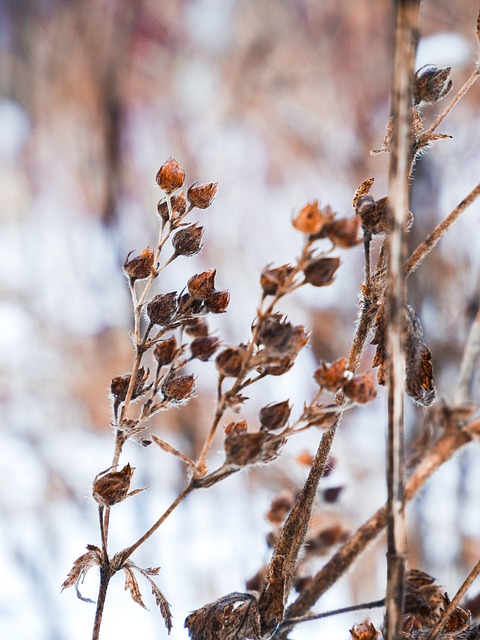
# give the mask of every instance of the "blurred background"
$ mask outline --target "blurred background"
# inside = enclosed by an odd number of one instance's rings
[[[0,449],[0,631],[10,640],[83,640],[91,635],[94,607],[77,599],[73,589],[60,594],[61,583],[87,543],[99,544],[97,509],[90,496],[92,478],[110,464],[113,440],[108,392],[111,378],[131,370],[131,304],[122,266],[128,252],[153,245],[158,223],[156,171],[172,155],[187,170],[187,183],[219,181],[217,200],[198,217],[206,228],[204,251],[196,257],[176,261],[160,282],[161,291],[180,290],[193,273],[216,266],[218,288],[231,291],[230,311],[210,325],[229,344],[246,340],[259,298],[259,273],[267,263],[284,264],[300,253],[301,237],[290,225],[292,214],[314,198],[348,217],[355,188],[369,176],[375,177],[372,196],[386,195],[388,156],[368,153],[381,145],[388,116],[392,42],[392,4],[383,0],[262,0],[0,0],[0,226],[0,353],[2,445]],[[300,452],[316,450],[319,431],[292,440],[278,462],[230,478],[211,489],[193,494],[133,558],[141,566],[162,566],[157,582],[174,609],[173,640],[188,638],[182,622],[190,611],[231,591],[245,591],[245,584],[269,558],[266,537],[273,527],[265,517],[273,497],[300,488],[309,470],[295,460]],[[453,398],[463,345],[479,303],[479,205],[474,203],[409,282],[409,301],[421,315],[440,397]],[[480,554],[480,472],[478,445],[473,445],[432,480],[409,510],[411,565],[429,572],[453,593]],[[289,374],[260,386],[245,407],[245,417],[254,421],[261,405],[290,398],[295,416],[314,392],[312,374],[320,359],[332,360],[347,354],[354,329],[362,270],[362,249],[341,250],[343,263],[333,287],[302,292],[283,307],[292,321],[312,328],[312,343]],[[385,500],[384,474],[385,404],[382,388],[379,401],[346,415],[334,446],[335,466],[319,492],[314,525],[352,532]],[[474,87],[440,128],[454,139],[438,143],[415,167],[412,207],[416,222],[409,239],[412,249],[478,183],[479,138],[479,87]],[[146,450],[129,443],[123,457],[137,468],[133,488],[149,485],[150,490],[116,507],[112,516],[111,549],[120,549],[144,532],[185,484],[185,468],[153,445]],[[422,32],[417,65],[451,66],[454,91],[469,77],[476,55],[477,0],[422,2]],[[198,452],[214,408],[215,371],[211,363],[198,363],[198,397],[184,409],[168,412],[152,422],[152,431],[194,457]],[[146,612],[130,600],[120,576],[111,584],[104,619],[103,638],[166,638],[165,627],[145,584]],[[382,597],[385,583],[384,542],[382,538],[317,605],[318,611]],[[361,613],[297,628],[293,638],[344,638]],[[409,441],[422,429],[422,411],[407,405]],[[95,599],[98,577],[93,569],[82,587],[84,595]],[[442,108],[442,102],[424,113],[429,120]],[[362,369],[368,369],[374,351],[369,346]],[[476,378],[472,399],[480,399]]]

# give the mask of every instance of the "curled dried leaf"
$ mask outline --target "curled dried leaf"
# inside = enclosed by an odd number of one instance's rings
[[[428,406],[432,404],[436,396],[436,390],[433,383],[433,371],[431,361],[431,353],[425,343],[421,324],[419,316],[411,306],[406,305],[405,331],[405,362],[406,390],[407,394],[419,404],[423,406]]]
[[[78,589],[78,585],[83,582],[84,579],[89,570],[94,566],[99,566],[101,562],[101,552],[99,548],[93,545],[87,545],[87,552],[75,560],[75,561],[66,579],[62,585],[61,590],[75,586],[77,597],[82,600],[88,602],[93,602],[93,601],[83,596]]]
[[[188,629],[191,640],[258,640],[261,633],[257,599],[253,595],[233,592],[193,612],[186,618],[184,626]]]
[[[125,591],[129,591],[131,596],[133,600],[143,608],[147,609],[143,601],[138,583],[133,571],[130,567],[124,566],[123,570],[125,574],[125,586],[124,584]]]

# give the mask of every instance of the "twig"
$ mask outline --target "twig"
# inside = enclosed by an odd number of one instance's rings
[[[480,309],[479,309],[472,324],[464,349],[463,356],[460,368],[459,381],[453,399],[453,403],[459,405],[465,404],[469,402],[470,393],[474,371],[480,355]]]
[[[441,618],[437,623],[426,640],[435,640],[445,625],[449,617],[457,607],[465,594],[480,573],[480,559],[473,568],[461,586],[452,600],[446,608]]]
[[[443,236],[459,217],[468,206],[473,203],[480,194],[480,182],[435,229],[413,252],[407,261],[405,271],[406,277],[414,272],[423,260],[434,248]]]
[[[290,628],[304,622],[308,622],[318,620],[324,618],[351,612],[381,607],[385,605],[385,599],[383,598],[376,601],[349,606],[317,614],[294,618],[291,618],[281,623],[279,628],[285,629]]]
[[[287,618],[304,615],[331,586],[346,572],[356,559],[386,526],[387,518],[386,506],[383,506],[348,539],[317,574],[312,577],[311,581],[288,609]],[[427,456],[423,458],[406,484],[405,493],[405,502],[408,503],[436,470],[448,460],[453,454],[480,434],[480,418],[468,424],[461,429],[448,429],[439,439]],[[274,636],[276,640],[280,640],[286,637],[281,632]]]
[[[404,493],[405,472],[404,455],[404,391],[403,372],[404,368],[403,313],[405,298],[404,266],[405,260],[405,231],[409,202],[409,179],[412,154],[411,141],[411,115],[414,63],[418,32],[419,0],[396,0],[393,85],[391,98],[393,121],[393,131],[389,171],[389,231],[387,237],[388,263],[388,281],[386,294],[387,334],[388,424],[387,461],[387,573],[386,612],[384,628],[385,640],[394,640],[402,635],[402,625],[406,558],[407,552]]]

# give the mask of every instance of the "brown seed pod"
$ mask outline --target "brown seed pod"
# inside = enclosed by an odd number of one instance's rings
[[[221,291],[213,291],[204,301],[205,307],[207,311],[217,314],[226,312],[228,306],[230,301],[230,293],[226,290]]]
[[[265,268],[262,272],[260,278],[260,283],[264,295],[276,295],[279,289],[285,287],[285,286],[295,269],[292,265],[286,264],[276,268]]]
[[[170,322],[174,316],[177,310],[177,292],[172,292],[165,294],[158,294],[147,304],[147,314],[151,323],[164,326]]]
[[[96,477],[93,483],[92,492],[93,498],[100,504],[106,506],[110,506],[122,501],[126,498],[129,491],[131,479],[133,474],[134,468],[127,464],[121,471],[117,471],[100,474]]]
[[[162,166],[157,173],[156,177],[156,181],[162,190],[169,194],[182,186],[185,178],[185,172],[174,158],[170,157]]]
[[[287,422],[291,412],[291,408],[288,400],[277,403],[267,405],[260,410],[259,418],[261,425],[261,430],[271,431],[282,428]]]
[[[372,374],[370,371],[360,375],[356,376],[350,380],[347,381],[343,386],[343,391],[345,395],[355,402],[360,404],[364,404],[372,400],[376,397],[376,391]]]
[[[345,376],[346,366],[346,358],[340,358],[332,363],[322,362],[321,363],[314,373],[314,378],[318,385],[327,391],[336,392],[345,384],[346,380]]]
[[[153,353],[154,357],[157,361],[160,366],[171,364],[176,354],[177,348],[177,342],[175,336],[173,336],[168,339],[162,340],[158,342],[154,349]]]
[[[195,358],[205,362],[214,354],[219,347],[220,343],[220,338],[213,336],[205,336],[196,338],[191,342],[190,346],[190,350],[193,358]]]
[[[358,245],[363,240],[358,237],[360,222],[359,217],[353,217],[349,218],[341,218],[325,224],[324,231],[333,244],[341,248],[350,248]]]
[[[199,253],[202,247],[202,243],[204,228],[199,226],[195,223],[176,232],[172,240],[172,244],[175,250],[176,255],[190,256]]]
[[[187,192],[188,199],[193,206],[202,209],[208,208],[212,203],[215,197],[219,183],[210,183],[203,185],[198,184],[198,182],[196,182],[191,185]]]
[[[304,269],[305,282],[317,287],[326,286],[330,285],[333,282],[335,273],[339,267],[341,262],[340,258],[317,258],[319,259],[312,260]]]
[[[171,197],[170,203],[172,209],[173,219],[177,219],[182,217],[186,212],[188,203],[184,191],[182,190],[177,194]],[[170,216],[167,200],[164,198],[158,202],[157,207],[157,211],[159,215],[165,224],[169,220]]]
[[[318,233],[325,223],[326,219],[319,208],[317,199],[315,201],[304,206],[291,222],[294,228],[306,234],[312,235]]]
[[[165,398],[168,400],[179,402],[189,398],[194,394],[195,380],[195,375],[186,375],[184,376],[171,376],[167,377],[162,385],[161,390]]]
[[[188,291],[192,296],[203,300],[209,297],[214,291],[214,287],[216,271],[214,268],[209,270],[195,275],[190,278],[187,283]]]
[[[132,281],[145,279],[151,274],[154,261],[154,253],[147,247],[140,255],[134,258],[130,259],[129,258],[132,252],[128,254],[124,264],[124,270],[126,274]]]
[[[237,347],[229,347],[223,350],[216,358],[215,363],[218,370],[224,377],[237,377],[241,374],[244,364],[246,356],[245,349],[239,346]]]
[[[421,106],[429,104],[433,104],[443,99],[452,88],[452,81],[450,77],[451,67],[440,69],[434,65],[430,64],[426,64],[415,73],[414,81],[413,100],[415,106]]]

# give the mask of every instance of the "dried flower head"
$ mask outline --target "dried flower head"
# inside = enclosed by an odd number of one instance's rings
[[[350,248],[356,246],[362,241],[358,236],[360,221],[358,217],[352,217],[350,218],[341,218],[325,224],[324,230],[325,234],[335,246],[342,248]]]
[[[213,291],[204,301],[205,309],[209,312],[213,313],[218,314],[226,312],[228,306],[230,301],[230,294],[226,289],[221,291]]]
[[[151,274],[154,262],[154,253],[147,247],[140,255],[134,258],[130,259],[129,258],[132,252],[128,254],[124,264],[124,270],[131,281],[146,279]]]
[[[203,185],[198,184],[198,182],[191,185],[187,192],[188,199],[193,206],[202,209],[208,208],[212,203],[217,192],[218,183],[210,183]]]
[[[326,219],[319,208],[318,200],[315,201],[304,206],[291,222],[294,228],[308,235],[317,234],[322,228],[326,220]]]
[[[426,64],[415,73],[414,83],[413,100],[415,106],[422,106],[428,104],[434,104],[445,97],[452,87],[452,81],[450,77],[451,67],[440,69],[434,65],[430,64]]]
[[[190,350],[193,358],[198,359],[202,361],[208,361],[212,355],[216,352],[219,347],[220,343],[220,338],[213,336],[203,336],[195,338],[190,345]]]
[[[272,431],[284,427],[288,420],[291,412],[291,408],[288,400],[277,403],[267,405],[260,410],[259,418],[261,425],[261,430]]]
[[[170,200],[171,209],[172,209],[173,220],[177,220],[183,217],[187,210],[187,200],[183,190],[177,194],[173,195]],[[166,223],[170,218],[169,207],[165,198],[158,202],[157,207],[157,211],[163,222]]]
[[[314,371],[314,378],[318,385],[324,389],[335,393],[342,388],[346,381],[346,358],[340,358],[332,363],[322,362],[318,368]]]
[[[341,262],[340,258],[319,258],[310,261],[304,270],[305,282],[317,287],[326,286],[330,285],[333,282],[335,273],[339,267]]]
[[[190,278],[187,283],[188,290],[191,295],[202,300],[209,297],[214,292],[214,288],[216,271],[214,268],[209,270],[195,275]]]
[[[264,295],[275,295],[289,283],[291,276],[295,272],[295,268],[292,265],[286,264],[276,268],[272,268],[266,267],[262,272],[260,278],[260,284]]]
[[[376,396],[376,391],[372,374],[370,371],[363,374],[355,376],[355,377],[347,381],[343,386],[343,391],[345,395],[356,403],[363,404],[373,400]]]
[[[170,338],[158,342],[154,349],[153,353],[154,357],[160,366],[164,366],[170,364],[175,357],[177,350],[177,342],[175,336],[171,336]]]
[[[197,226],[197,222],[176,232],[172,240],[172,244],[175,250],[175,254],[178,255],[189,256],[197,254],[202,249],[202,243],[204,228]]]
[[[134,468],[128,464],[120,471],[110,472],[97,476],[93,483],[92,492],[93,498],[100,504],[106,506],[110,506],[122,501],[127,497]]]
[[[114,397],[117,404],[124,401],[130,384],[131,374],[125,374],[127,375],[114,377],[111,382],[111,393]],[[135,399],[147,391],[149,387],[145,385],[150,373],[149,369],[146,372],[143,366],[138,371],[134,387],[132,393],[132,399]]]
[[[217,357],[215,361],[218,370],[223,377],[237,377],[241,374],[247,355],[245,349],[241,345],[236,347],[229,347],[223,350]]]
[[[153,324],[165,326],[172,320],[177,310],[177,292],[170,292],[166,294],[158,294],[147,304],[147,314],[151,323]]]
[[[157,173],[156,177],[156,181],[160,188],[168,194],[170,194],[183,185],[185,177],[185,172],[174,158],[170,157],[162,166]]]
[[[161,390],[165,398],[165,399],[176,402],[180,402],[189,398],[194,394],[195,380],[195,376],[190,374],[191,375],[177,376],[173,375],[166,378],[162,385]]]
[[[187,321],[184,326],[187,334],[194,337],[208,336],[209,332],[208,325],[207,321],[204,318],[196,317]]]

